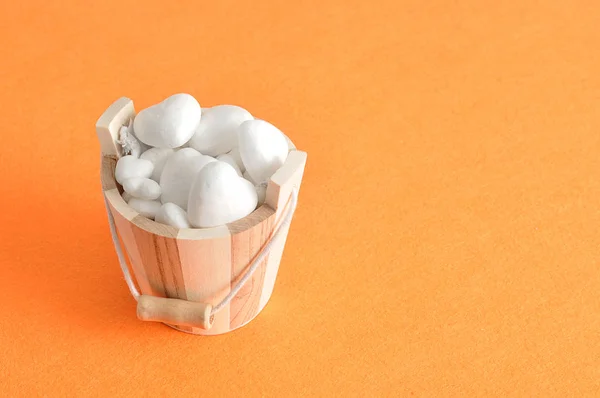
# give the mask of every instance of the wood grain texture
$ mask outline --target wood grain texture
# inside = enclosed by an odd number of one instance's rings
[[[176,237],[178,232],[174,227],[163,225],[163,233],[159,235],[149,232],[144,228],[148,223],[152,221],[138,214],[131,222],[131,226],[144,268],[147,277],[152,291],[152,295],[163,297],[185,299],[187,298],[181,267]]]
[[[248,267],[260,250],[271,236],[275,215],[274,210],[268,206],[261,206],[257,211],[236,223],[230,225],[232,254],[231,281],[232,288],[247,271]],[[234,329],[245,324],[258,314],[266,268],[269,256],[266,256],[259,267],[233,299],[230,304],[230,328]]]
[[[117,157],[114,155],[106,155],[101,157],[101,182],[103,191],[107,191],[118,188],[118,184],[115,178],[115,169],[117,161]]]
[[[291,150],[283,166],[275,172],[269,181],[267,188],[265,203],[275,209],[279,215],[287,202],[293,189],[299,194],[303,174],[307,157],[306,152],[294,150]]]
[[[135,281],[139,288],[142,294],[152,294],[152,290],[148,279],[135,237],[133,233],[131,220],[138,214],[125,203],[117,189],[114,189],[109,191],[105,192],[106,197],[109,204],[109,208],[114,218],[116,228],[124,246],[124,250],[129,260]]]
[[[178,245],[182,274],[185,280],[186,293],[188,300],[208,303],[214,305],[218,304],[230,291],[231,269],[231,236],[226,226],[211,228],[212,238],[204,238],[205,234],[196,229],[180,229],[178,235]],[[200,329],[193,331],[199,334],[219,334],[228,332],[230,328],[230,306],[226,305],[215,316],[212,328],[208,331]]]
[[[285,163],[271,178],[267,188],[266,203],[270,206],[276,209],[276,214],[277,220],[281,220],[282,215],[287,208],[292,190],[299,194],[301,184],[307,157],[306,152],[298,151],[291,151],[288,156]],[[290,226],[288,225],[282,229],[278,241],[273,244],[270,252],[265,274],[262,292],[259,305],[259,312],[264,308],[271,296],[274,288],[278,271]]]
[[[121,97],[112,104],[100,117],[96,123],[96,130],[101,149],[101,154],[106,155],[113,156],[117,158],[121,157],[121,148],[117,141],[120,128],[128,123],[130,119],[135,116],[135,112],[133,102],[130,98]]]

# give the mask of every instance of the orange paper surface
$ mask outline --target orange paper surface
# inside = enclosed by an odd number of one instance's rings
[[[106,1],[4,1],[0,18],[0,177],[0,390],[5,397],[191,397],[351,397],[600,396],[600,9],[594,1],[293,1]],[[228,103],[240,105],[279,127],[309,156],[302,189],[272,299],[260,316],[239,331],[206,339],[177,332],[163,325],[139,322],[111,244],[99,181],[99,147],[93,126],[102,112],[120,95],[134,99],[138,111],[176,92],[190,92],[204,106]]]

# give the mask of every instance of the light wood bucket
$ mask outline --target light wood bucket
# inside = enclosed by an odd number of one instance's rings
[[[157,223],[138,214],[121,198],[122,188],[114,178],[115,165],[121,155],[120,146],[117,142],[119,129],[135,116],[133,101],[124,97],[114,102],[98,119],[96,129],[102,152],[101,177],[103,193],[129,261],[129,266],[143,299],[168,298],[179,300],[164,300],[195,308],[191,311],[206,311],[202,305],[215,306],[226,296],[243,275],[259,251],[271,237],[274,229],[286,211],[292,192],[298,193],[302,179],[307,153],[296,150],[291,141],[289,154],[285,164],[269,179],[265,203],[244,219],[219,227],[199,229],[181,229]],[[259,314],[271,297],[290,224],[282,227],[268,254],[245,284],[229,303],[212,316],[208,326],[170,322],[163,319],[149,319],[140,314],[141,299],[138,303],[138,317],[147,320],[159,320],[181,331],[202,335],[212,335],[225,333],[245,325]]]

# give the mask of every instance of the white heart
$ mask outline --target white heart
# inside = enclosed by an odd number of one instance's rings
[[[169,148],[152,148],[140,154],[140,159],[148,160],[154,165],[154,169],[151,177],[154,181],[159,182],[161,174],[168,157],[174,153],[174,150]]]
[[[286,135],[282,133],[282,134],[286,140],[286,141],[288,145],[288,152],[295,149],[295,147],[291,140]],[[255,117],[255,120],[262,120],[262,119]]]
[[[121,184],[123,184],[125,180],[136,177],[149,178],[152,174],[154,166],[149,160],[139,159],[132,155],[128,155],[120,158],[117,162],[115,170],[115,179]]]
[[[201,107],[193,96],[181,93],[173,95],[159,103],[143,110],[134,118],[134,128],[135,134],[139,140],[148,145],[161,148],[175,148],[184,144],[193,136],[198,125],[201,119]]]
[[[258,184],[266,181],[283,165],[288,154],[288,145],[284,136],[281,131],[271,124],[262,120],[250,120],[241,124],[238,129],[239,149],[240,155],[248,173],[254,181]]]
[[[262,205],[265,202],[266,198],[266,192],[268,183],[265,182],[258,184],[254,181],[248,173],[247,171],[243,173],[243,178],[244,178],[250,182],[254,186],[257,193],[258,202],[258,206]]]
[[[134,177],[124,181],[123,186],[124,191],[130,194],[132,197],[142,199],[149,200],[153,200],[159,198],[161,194],[161,189],[158,183],[152,179],[139,177]]]
[[[173,203],[164,203],[161,207],[156,214],[155,221],[164,224],[173,226],[179,228],[190,228],[190,225],[187,219],[187,215],[185,211],[180,207]]]
[[[160,186],[162,190],[161,201],[165,203],[171,202],[179,206],[184,209],[187,209],[189,192],[194,178],[203,167],[209,163],[216,162],[216,159],[202,154],[192,148],[186,148],[179,150],[169,157],[163,169],[160,180]]]
[[[254,185],[258,185],[257,184],[252,178],[249,174],[247,170],[244,172],[243,173],[243,178],[244,178],[250,182]]]
[[[253,119],[252,115],[247,111],[240,107],[232,105],[221,105],[212,107],[204,112],[195,133],[189,142],[189,146],[196,149],[204,154],[212,156],[217,156],[230,151],[233,147],[237,146],[237,135],[236,130],[242,122]]]
[[[199,172],[195,179],[189,194],[188,209],[188,220],[192,226],[201,228],[217,226],[233,222],[247,216],[255,210],[257,203],[257,194],[253,185],[245,179],[239,177],[231,166],[223,162],[215,162],[207,165]]]
[[[161,202],[154,200],[148,200],[133,198],[129,200],[128,204],[141,215],[150,219],[154,219],[155,216],[161,206]]]
[[[242,173],[234,158],[230,155],[226,154],[222,154],[222,155],[217,156],[217,160],[224,162],[232,166],[240,178],[242,175]]]
[[[239,151],[239,147],[235,146],[230,152],[226,153],[233,158],[238,166],[238,167],[242,173],[246,171],[246,169],[241,158]],[[239,140],[238,143],[239,145]]]

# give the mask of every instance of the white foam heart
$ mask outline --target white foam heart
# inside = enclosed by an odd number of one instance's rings
[[[173,226],[179,228],[190,228],[190,225],[187,219],[187,215],[185,211],[180,207],[173,203],[164,203],[161,207],[157,212],[155,217],[155,221],[164,224]]]
[[[162,204],[158,201],[154,200],[148,200],[133,198],[129,200],[128,204],[141,215],[150,219],[154,219],[156,214],[160,208]]]
[[[240,178],[242,175],[242,173],[234,158],[231,156],[227,154],[223,154],[218,156],[217,155],[217,160],[224,162],[232,166]]]
[[[161,174],[168,157],[174,153],[174,150],[169,148],[152,148],[140,154],[140,159],[148,160],[153,163],[154,169],[151,177],[154,181],[159,182]]]
[[[179,206],[185,210],[187,208],[190,189],[195,177],[202,168],[209,163],[216,162],[216,159],[202,154],[192,148],[184,148],[176,152],[169,157],[163,169],[160,180],[160,186],[162,190],[161,201],[165,203],[171,202]]]
[[[252,178],[249,174],[248,171],[244,171],[246,172],[243,172],[243,178],[244,178],[250,182],[254,185],[258,185],[257,184]]]
[[[288,145],[288,152],[295,149],[295,147],[291,140],[282,132],[282,134],[286,140],[286,141]],[[263,119],[257,118],[255,116],[255,120],[261,120]]]
[[[152,174],[154,166],[149,160],[139,159],[132,155],[128,155],[120,158],[117,162],[115,170],[115,179],[121,184],[123,184],[125,180],[136,177],[149,178]]]
[[[278,169],[283,165],[288,154],[288,144],[284,136],[279,129],[267,122],[262,120],[250,120],[242,123],[238,129],[239,149],[240,155],[248,173],[257,184],[267,181],[272,175]]]
[[[217,226],[233,222],[247,216],[257,207],[257,194],[253,184],[238,176],[233,167],[223,162],[215,162],[207,165],[199,172],[195,179],[189,194],[188,207],[188,220],[192,226],[201,228]]]
[[[257,193],[258,202],[258,206],[262,205],[265,202],[266,198],[266,192],[268,184],[269,183],[265,182],[258,184],[254,181],[248,173],[247,171],[243,173],[243,177],[247,180],[254,186]]]
[[[239,151],[239,147],[235,146],[230,152],[226,153],[233,158],[238,166],[238,167],[242,173],[246,171],[246,169],[241,158]]]
[[[189,142],[189,146],[196,149],[205,155],[216,156],[229,152],[233,147],[237,146],[237,135],[236,130],[242,122],[253,119],[252,115],[247,111],[240,107],[232,105],[219,105],[210,108],[203,113],[195,133]]]
[[[124,181],[123,186],[124,191],[130,194],[132,197],[141,199],[152,200],[159,198],[161,194],[161,189],[158,183],[152,179],[139,177],[134,177]]]
[[[181,93],[173,95],[159,103],[143,110],[134,118],[134,128],[135,134],[139,140],[148,145],[161,148],[174,148],[179,147],[184,144],[193,136],[198,125],[201,119],[201,107],[194,97],[188,94]]]

